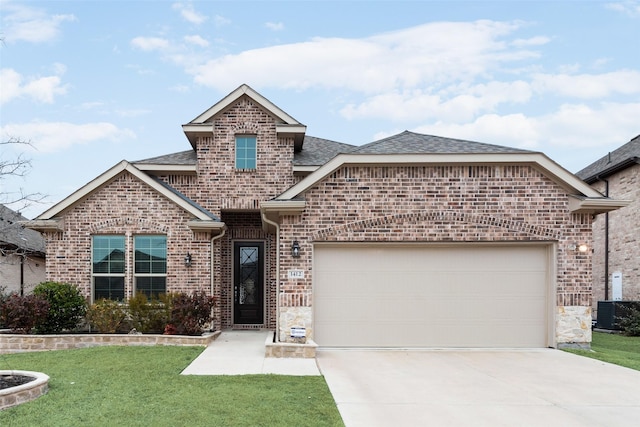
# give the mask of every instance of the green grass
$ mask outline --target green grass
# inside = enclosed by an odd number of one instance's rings
[[[616,334],[594,332],[591,347],[591,351],[579,350],[566,350],[572,353],[623,366],[640,371],[640,337],[633,337]]]
[[[320,376],[299,377],[270,375],[222,376],[182,376],[178,374],[204,349],[197,347],[159,347],[103,347],[45,352],[0,355],[0,369],[9,369],[39,371],[50,376],[49,393],[35,400],[0,412],[0,425],[4,427],[15,426],[216,426],[344,426],[325,379]]]

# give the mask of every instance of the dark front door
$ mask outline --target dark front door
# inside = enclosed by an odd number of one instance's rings
[[[263,292],[264,262],[263,258],[264,242],[234,242],[234,324],[263,324]]]

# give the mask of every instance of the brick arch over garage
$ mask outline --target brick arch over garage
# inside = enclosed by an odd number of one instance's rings
[[[450,241],[465,240],[486,241],[493,240],[512,241],[527,240],[560,240],[560,233],[554,230],[513,219],[474,215],[462,212],[452,211],[431,211],[423,212],[395,214],[377,217],[331,227],[316,231],[311,236],[311,241],[336,241],[353,239],[356,235],[367,240],[379,241],[392,240],[387,237],[391,234],[395,236],[401,235],[402,240],[445,240]],[[393,228],[413,223],[414,227]]]

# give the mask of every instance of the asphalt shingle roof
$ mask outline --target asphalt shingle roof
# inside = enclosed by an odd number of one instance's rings
[[[190,150],[174,153],[155,157],[132,162],[134,164],[152,164],[175,165],[192,165],[196,164],[197,160],[196,153],[194,149]]]
[[[598,176],[606,177],[615,172],[639,161],[640,157],[640,134],[627,143],[613,151],[576,173],[578,177],[589,183],[596,181]]]
[[[517,153],[532,152],[527,150],[495,145],[471,141],[420,134],[408,131],[369,143],[360,147],[353,151],[354,154],[416,154],[445,153]]]
[[[0,246],[16,248],[29,252],[45,253],[45,240],[41,234],[37,231],[25,228],[18,222],[23,221],[27,221],[27,218],[3,205],[0,205]]]
[[[320,166],[324,164],[340,153],[350,153],[359,147],[352,145],[329,140],[310,136],[305,136],[302,152],[295,152],[294,157],[293,164],[297,166]]]

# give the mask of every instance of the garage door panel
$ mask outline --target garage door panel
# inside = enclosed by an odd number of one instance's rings
[[[320,246],[314,247],[314,337],[320,346],[427,347],[546,347],[549,298],[547,249],[543,246],[502,247],[462,245],[446,247],[379,245],[374,247],[346,245]]]

